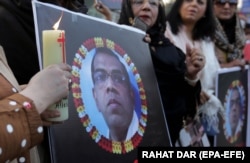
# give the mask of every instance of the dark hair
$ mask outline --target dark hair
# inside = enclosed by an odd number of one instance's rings
[[[135,17],[133,13],[131,4],[131,0],[122,0],[120,16],[118,22],[118,24],[123,24],[132,26],[132,24],[131,20],[134,20]],[[165,8],[163,3],[162,0],[159,0],[159,9],[157,19],[155,24],[149,29],[147,30],[149,31],[153,29],[154,29],[158,31],[164,32],[166,27],[166,19]]]
[[[245,28],[246,29],[250,29],[250,23],[246,23]]]
[[[86,14],[88,11],[88,9],[86,5],[85,4],[85,0],[40,0],[41,2],[50,3],[61,6],[68,9],[72,11],[78,12]]]
[[[76,12],[80,12],[86,14],[88,10],[88,9],[85,4],[85,1],[83,0],[59,0],[59,1],[63,7],[67,8],[68,9]]]
[[[96,51],[93,57],[91,64],[91,75],[93,83],[94,83],[94,76],[93,78],[94,70],[94,61],[97,55],[101,53],[104,54],[106,54],[115,58],[122,66],[122,70],[125,75],[126,79],[126,83],[130,88],[130,79],[127,71],[125,65],[121,62],[119,58],[111,49],[104,47],[100,47],[96,48]]]
[[[194,40],[205,39],[208,37],[213,39],[214,38],[216,26],[215,19],[213,12],[213,5],[211,0],[207,0],[207,5],[204,17],[199,20],[198,21],[195,26],[192,32],[192,37]],[[176,34],[179,32],[181,25],[182,27],[183,22],[181,18],[180,11],[180,9],[182,5],[185,0],[176,0],[172,6],[167,16],[167,20],[169,23],[171,27],[171,31],[175,34]]]

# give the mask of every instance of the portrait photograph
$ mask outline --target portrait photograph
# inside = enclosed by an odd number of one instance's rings
[[[142,140],[137,137],[142,137],[144,133],[143,128],[146,128],[147,120],[147,104],[142,80],[138,71],[135,65],[132,61],[130,57],[120,46],[115,44],[112,40],[98,37],[89,39],[80,46],[78,51],[75,55],[73,66],[73,74],[77,79],[73,80],[73,84],[78,85],[81,96],[81,103],[76,102],[76,107],[81,107],[85,109],[79,110],[79,117],[81,117],[89,123],[85,128],[95,128],[98,135],[95,139],[104,139],[111,144],[116,141],[121,142],[130,141],[134,144],[139,144],[139,142],[134,143],[132,139]],[[122,125],[129,126],[128,132],[123,134],[125,139],[112,139],[110,135],[110,129],[109,124],[112,128],[114,122],[115,126],[119,128],[119,133],[121,133]],[[100,64],[104,64],[101,67],[93,68],[95,64],[94,59],[96,60],[96,55],[103,56],[101,59],[103,63],[97,62]],[[128,83],[128,91],[122,90],[118,87],[122,87]],[[112,109],[111,112],[104,113],[103,109]],[[103,53],[108,53],[109,58]],[[117,60],[117,66],[113,62]],[[111,118],[112,115],[117,117]],[[102,95],[98,97],[98,93]],[[123,149],[122,145],[119,149]],[[76,95],[76,100],[79,98]],[[123,108],[126,111],[122,112]],[[86,120],[85,116],[89,118]],[[119,98],[120,94],[122,98]],[[104,100],[106,101],[99,101]]]
[[[219,72],[218,77],[217,94],[222,103],[224,107],[223,113],[219,115],[219,128],[220,132],[215,138],[215,145],[219,147],[222,146],[233,146],[244,147],[248,145],[246,144],[247,134],[248,109],[248,68],[247,66],[243,72],[240,68],[234,68],[228,69],[224,71]]]
[[[245,119],[246,107],[246,99],[245,95],[244,88],[239,80],[234,80],[236,81],[233,81],[228,90],[225,99],[224,106],[225,108],[223,130],[224,128],[224,133],[225,137],[229,143],[233,143],[237,142],[240,137],[243,127]]]

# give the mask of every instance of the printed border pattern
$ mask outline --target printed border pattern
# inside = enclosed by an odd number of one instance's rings
[[[82,124],[86,129],[86,130],[93,140],[101,147],[107,151],[116,154],[124,154],[129,152],[135,149],[140,143],[145,132],[147,121],[148,110],[147,106],[146,95],[142,80],[139,74],[137,69],[131,59],[121,47],[110,40],[105,38],[98,37],[94,37],[87,40],[81,45],[77,52],[73,61],[72,68],[72,75],[73,73],[72,83],[71,87],[75,106],[79,117]],[[126,62],[135,77],[139,90],[140,97],[141,103],[141,115],[139,121],[139,126],[137,132],[133,135],[131,139],[123,142],[114,141],[107,139],[104,135],[100,134],[96,127],[92,124],[90,118],[86,112],[84,103],[81,97],[80,78],[80,72],[82,65],[82,61],[88,54],[90,50],[99,47],[106,47],[117,52]]]

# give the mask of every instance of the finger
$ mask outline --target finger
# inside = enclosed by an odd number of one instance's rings
[[[200,95],[200,103],[203,104],[206,102],[205,98],[203,97],[205,96]]]
[[[71,66],[65,63],[57,63],[59,64],[49,65],[51,66],[55,66],[63,70],[67,70],[67,71],[71,69]]]
[[[143,39],[144,42],[149,43],[151,42],[151,39],[149,35],[147,33]]]
[[[200,62],[203,62],[205,58],[204,56],[200,55],[198,56],[196,56],[195,59]]]
[[[52,110],[46,109],[42,114],[41,112],[41,117],[44,121],[45,120],[49,118],[53,118],[60,117],[60,112],[57,110]]]
[[[188,44],[186,44],[186,55],[191,56],[192,54],[192,49],[190,45]]]
[[[44,126],[48,127],[52,125],[53,123],[54,122],[46,121],[42,121],[43,125]]]
[[[206,95],[202,92],[200,94],[200,100],[201,104],[205,104],[207,101]]]
[[[205,56],[201,55],[197,55],[192,57],[191,56],[191,61],[194,66],[197,67],[203,67],[205,64]]]
[[[202,98],[205,102],[209,100],[210,98],[210,97],[206,92],[202,91],[200,94]]]
[[[63,121],[45,121],[47,120],[41,122],[44,124],[42,125],[48,127],[55,124],[61,124],[65,122]]]
[[[72,73],[68,71],[64,71],[64,75],[66,78],[67,79],[71,79],[72,77]]]
[[[200,69],[203,67],[204,67],[204,66],[203,62],[196,59],[196,60],[192,62],[192,64],[195,68]]]
[[[71,66],[67,64],[62,63],[58,65],[60,66],[59,67],[63,70],[67,71],[71,71],[72,70]]]

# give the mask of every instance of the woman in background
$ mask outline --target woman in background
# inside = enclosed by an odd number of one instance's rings
[[[205,66],[201,72],[199,72],[198,76],[201,82],[202,90],[200,97],[201,105],[199,106],[198,113],[199,115],[201,112],[201,119],[204,124],[205,129],[207,134],[213,136],[219,132],[218,127],[218,119],[217,114],[219,111],[223,112],[223,107],[219,99],[215,96],[216,76],[217,70],[221,68],[216,57],[215,52],[215,47],[213,41],[215,33],[216,26],[215,25],[215,18],[213,14],[213,8],[211,0],[177,0],[173,5],[167,17],[167,28],[164,35],[170,38],[172,42],[184,52],[186,53],[186,46],[196,47],[206,58],[206,62]]]
[[[172,44],[168,38],[163,35],[166,28],[165,9],[162,0],[123,0],[121,10],[120,17],[118,23],[121,24],[125,24],[130,26],[134,26],[134,21],[136,17],[146,24],[147,28],[146,32],[150,39],[147,39],[149,43],[152,59],[157,79],[165,113],[173,147],[178,138],[180,129],[183,127],[183,119],[188,120],[192,119],[196,112],[197,98],[200,92],[200,83],[197,79],[197,74],[203,67],[205,63],[205,59],[203,55],[200,55],[195,48],[191,48],[187,47],[187,56],[178,48]]]

